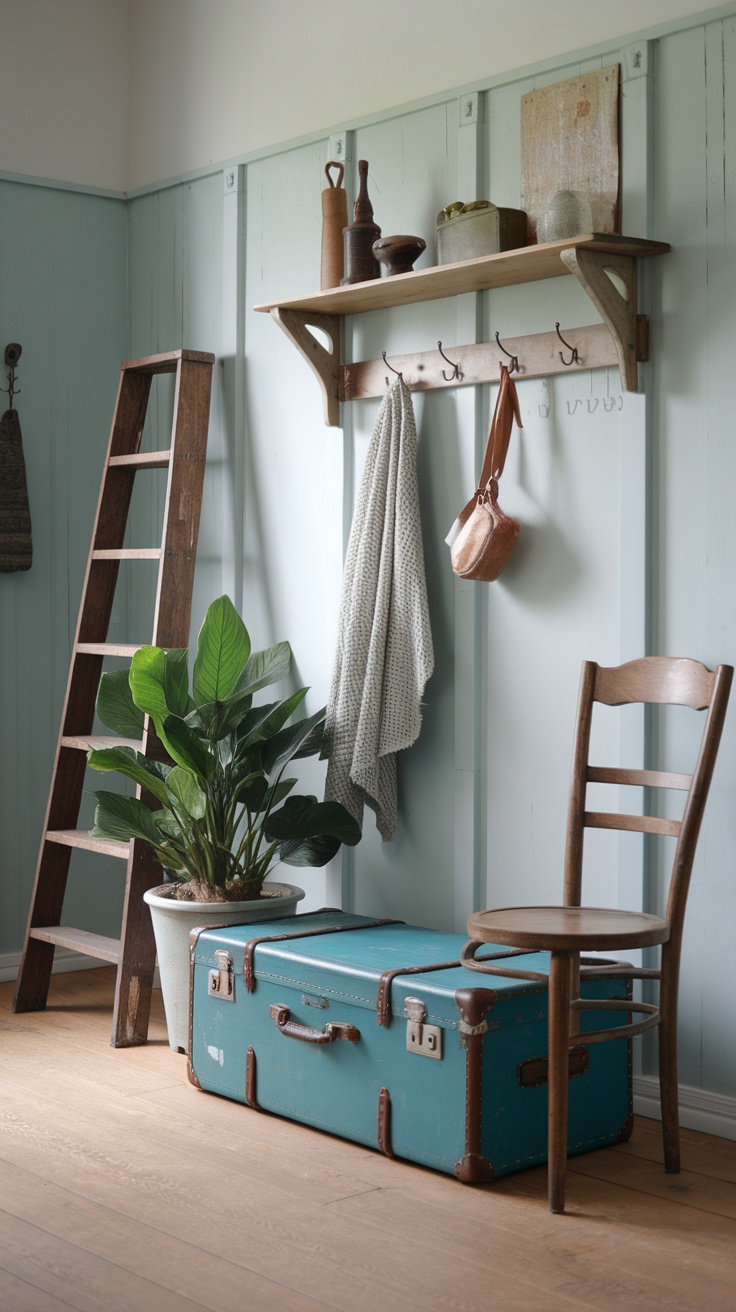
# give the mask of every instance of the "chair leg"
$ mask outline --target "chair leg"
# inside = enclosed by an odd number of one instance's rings
[[[550,960],[548,1014],[549,1043],[548,1048],[548,1198],[550,1211],[561,1214],[564,1210],[566,1174],[570,1021],[572,954],[561,951],[553,951]]]
[[[660,1101],[662,1120],[663,1146],[665,1169],[668,1173],[678,1173],[680,1169],[679,1100],[677,1060],[677,999],[678,991],[677,968],[673,970],[666,961],[663,953],[660,993],[659,1058]]]

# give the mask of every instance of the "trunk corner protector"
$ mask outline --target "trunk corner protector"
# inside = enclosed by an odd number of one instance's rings
[[[191,1055],[189,1055],[187,1061],[187,1076],[189,1083],[193,1085],[197,1089],[201,1091],[202,1090],[202,1086],[194,1070],[192,1063]]]
[[[472,987],[455,990],[455,1001],[460,1013],[461,1021],[460,1028],[462,1033],[469,1035],[486,1032],[487,1026],[485,1018],[497,1002],[497,990]]]
[[[629,1141],[632,1135],[634,1126],[634,1119],[633,1112],[629,1112],[622,1124],[615,1141],[617,1143],[624,1143]]]
[[[492,1164],[484,1157],[475,1153],[467,1153],[454,1165],[454,1173],[457,1179],[464,1183],[471,1184],[487,1183],[495,1179],[496,1172]]]

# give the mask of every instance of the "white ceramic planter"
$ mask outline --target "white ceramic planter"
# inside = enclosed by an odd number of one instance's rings
[[[171,885],[163,885],[147,891],[143,896],[150,909],[156,945],[159,971],[170,1046],[173,1050],[187,1054],[189,1041],[189,999],[190,977],[189,935],[192,928],[202,925],[211,926],[229,923],[273,919],[294,913],[297,904],[306,894],[299,886],[275,882],[266,882],[264,889],[275,895],[267,898],[224,903],[210,903],[179,901],[164,895]]]

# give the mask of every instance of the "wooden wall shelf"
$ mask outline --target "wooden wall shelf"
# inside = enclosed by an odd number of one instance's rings
[[[341,319],[345,316],[573,274],[582,285],[605,323],[562,333],[579,349],[576,365],[565,366],[556,332],[539,334],[504,344],[519,360],[518,378],[536,377],[575,368],[593,368],[619,364],[624,389],[638,391],[637,361],[647,359],[647,319],[637,314],[637,258],[665,253],[671,248],[666,243],[626,237],[590,234],[573,240],[553,242],[332,289],[307,296],[254,306],[257,311],[270,313],[315,372],[323,392],[326,424],[339,426],[339,402],[383,393],[387,371],[383,360],[344,365],[342,358]],[[448,356],[459,364],[460,378],[443,378],[448,366],[435,351],[390,360],[394,368],[399,369],[411,390],[425,390],[446,386],[471,385],[499,378],[499,346],[476,344],[464,347],[443,346]],[[326,334],[331,344],[326,348],[309,329],[314,328]]]

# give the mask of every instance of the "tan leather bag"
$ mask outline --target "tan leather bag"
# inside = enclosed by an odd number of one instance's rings
[[[498,482],[504,467],[514,416],[518,426],[522,427],[516,389],[506,366],[501,364],[501,381],[478,488],[458,517],[446,540],[450,544],[452,570],[460,577],[482,581],[495,581],[504,568],[520,530],[520,524],[502,511],[498,504]]]

